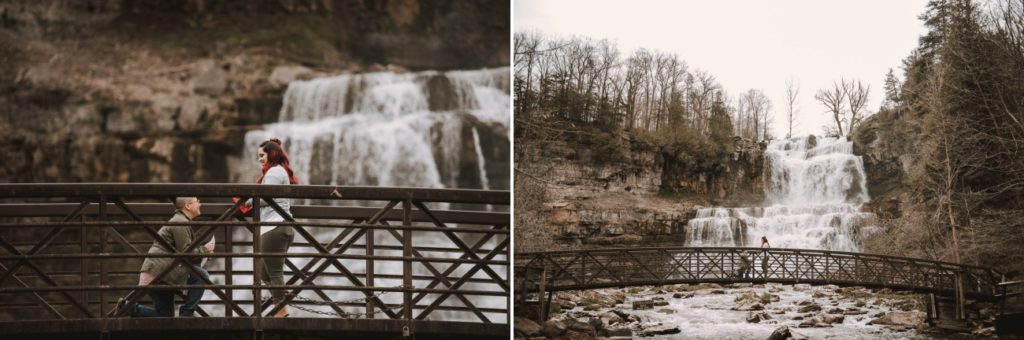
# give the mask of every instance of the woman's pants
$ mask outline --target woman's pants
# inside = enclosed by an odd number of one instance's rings
[[[260,252],[269,253],[283,253],[287,252],[294,238],[294,229],[290,226],[279,226],[260,236],[261,247]],[[262,263],[262,281],[268,282],[272,285],[284,285],[283,274],[283,269],[286,257],[267,257],[261,259]],[[282,301],[284,298],[284,290],[280,289],[271,289],[271,293],[275,301]]]

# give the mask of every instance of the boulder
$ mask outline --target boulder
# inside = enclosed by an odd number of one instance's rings
[[[613,328],[606,329],[603,333],[608,337],[632,337],[633,332],[630,328],[626,327],[617,327]]]
[[[616,324],[624,322],[623,318],[617,314],[612,312],[606,312],[599,317],[603,325],[607,326]]]
[[[214,96],[222,94],[225,90],[227,86],[227,74],[224,70],[217,66],[215,62],[211,60],[202,60],[194,65],[192,69],[192,78],[191,85],[194,93],[199,94]]]
[[[926,315],[924,312],[916,311],[894,311],[892,312],[888,312],[876,319],[867,323],[870,325],[882,325],[902,327],[912,328],[916,328],[924,323]]]
[[[227,87],[227,73],[220,69],[213,60],[207,59],[197,62],[195,67],[193,67],[193,79],[191,79],[191,87],[193,87],[193,92],[199,94],[214,95],[218,95],[224,92]]]
[[[286,86],[291,82],[297,80],[301,80],[313,73],[313,70],[303,66],[297,65],[289,65],[287,66],[279,66],[274,68],[269,76],[268,81],[273,87],[281,87]]]
[[[732,310],[745,311],[750,311],[763,310],[764,306],[759,301],[747,300],[739,301],[735,306],[731,308]]]
[[[518,336],[528,337],[533,336],[540,334],[542,330],[542,326],[538,324],[532,320],[526,318],[520,317],[514,317],[514,327],[515,335]]]
[[[813,304],[805,305],[803,306],[798,309],[797,312],[802,313],[821,311],[822,309],[820,305],[811,303]]]
[[[676,312],[675,310],[667,308],[663,308],[658,310],[659,313],[668,314],[675,314]]]
[[[547,337],[555,337],[560,336],[566,332],[567,328],[563,321],[550,320],[545,322],[540,332],[543,335]]]
[[[769,314],[762,311],[763,312],[749,312],[747,316],[746,321],[749,323],[758,323],[762,321],[772,319],[772,318]]]
[[[806,340],[807,337],[795,332],[791,331],[787,325],[783,325],[773,331],[768,338],[768,340]]]
[[[593,338],[596,338],[596,330],[593,324],[572,320],[567,320],[567,327],[566,334],[574,332],[589,335]]]
[[[646,337],[654,336],[659,335],[665,335],[682,333],[678,326],[660,325],[644,328],[641,332],[641,336]]]

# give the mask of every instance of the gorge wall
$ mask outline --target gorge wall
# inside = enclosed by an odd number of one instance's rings
[[[694,217],[698,207],[714,205],[733,205],[759,203],[763,198],[764,146],[737,138],[731,158],[720,160],[721,173],[688,173],[665,167],[658,153],[645,148],[636,141],[629,141],[628,150],[622,158],[608,162],[597,162],[590,147],[567,141],[544,141],[518,138],[514,144],[516,155],[516,246],[518,251],[542,250],[550,246],[562,247],[589,244],[610,245],[682,240],[687,221]]]
[[[0,126],[5,132],[0,137],[0,182],[238,182],[236,171],[242,161],[245,132],[277,121],[288,82],[346,73],[392,72],[397,74],[423,70],[473,69],[508,66],[509,10],[508,2],[287,0],[229,2],[196,0],[174,1],[66,1],[0,2]]]

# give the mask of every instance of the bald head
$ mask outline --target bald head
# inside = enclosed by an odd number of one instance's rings
[[[177,197],[174,202],[176,209],[181,210],[185,210],[186,206],[193,200],[194,200],[198,199],[195,197]]]
[[[196,217],[200,215],[200,208],[201,204],[197,197],[179,197],[175,199],[175,207],[180,211],[185,214],[191,219]]]

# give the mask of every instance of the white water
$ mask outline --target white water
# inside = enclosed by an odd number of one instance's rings
[[[629,296],[624,304],[617,305],[615,309],[639,317],[642,324],[678,327],[682,333],[654,336],[649,339],[765,339],[779,326],[788,325],[791,330],[812,339],[925,339],[932,338],[913,331],[899,331],[885,326],[868,324],[877,314],[898,310],[887,304],[884,296],[859,300],[867,303],[859,307],[856,299],[835,298],[828,288],[774,284],[769,283],[748,288],[724,288],[725,294],[710,294],[708,289],[695,291],[693,298],[674,298],[672,293],[657,294],[641,293]],[[811,301],[821,306],[823,310],[856,308],[868,313],[861,315],[846,315],[842,323],[836,323],[824,328],[802,328],[798,325],[803,321],[793,319],[799,316],[808,317],[822,312],[798,313],[798,302]],[[779,301],[766,304],[764,312],[768,313],[772,319],[754,323],[747,322],[746,318],[750,312],[730,309],[736,305],[735,299],[744,293],[764,294],[769,293],[779,296]],[[631,310],[631,300],[648,299],[662,297],[670,305],[646,310]],[[826,292],[826,298],[814,298],[813,292]],[[617,289],[604,289],[604,294],[616,294]],[[591,313],[601,315],[611,308],[604,308]],[[581,311],[584,307],[578,307],[573,311]],[[633,338],[641,338],[636,331]],[[586,318],[576,319],[585,323]],[[672,310],[666,314],[665,309]]]
[[[490,189],[492,181],[487,177],[486,161],[505,162],[481,148],[481,138],[506,138],[511,110],[508,83],[508,67],[482,70],[442,72],[348,74],[290,83],[284,96],[279,122],[246,133],[242,165],[238,171],[242,182],[254,182],[260,171],[256,155],[258,144],[270,138],[282,139],[300,184],[366,186],[445,188],[464,186],[474,189]],[[450,240],[436,233],[414,232],[414,246],[455,247]],[[479,321],[473,314],[435,310],[428,320]],[[478,308],[506,308],[506,298],[477,298],[470,296],[469,300]],[[376,261],[373,272],[377,274],[401,274],[402,262]],[[374,231],[372,236],[377,246],[402,246],[388,231]],[[321,243],[326,243],[339,233],[340,229],[308,228]],[[344,301],[363,298],[363,294],[349,291],[326,291],[334,301]],[[359,260],[341,260],[347,270],[357,273],[366,272],[366,262]],[[394,287],[402,284],[401,280],[377,277],[371,285],[378,287]],[[479,181],[467,184],[459,170],[464,168],[477,169]],[[459,288],[465,290],[497,290],[496,284],[470,283]],[[347,278],[318,278],[316,284],[353,285]],[[402,293],[390,293],[380,297],[386,304],[402,304]],[[423,251],[423,256],[457,258],[460,253]],[[252,270],[250,259],[238,259],[234,261],[235,270]],[[402,256],[402,250],[378,249],[373,254],[381,256]],[[414,275],[433,275],[422,263],[414,263]],[[506,318],[504,314],[484,313],[492,322],[501,323]],[[232,279],[239,284],[252,283],[252,276],[237,275]],[[463,303],[453,296],[440,305],[462,307]],[[480,235],[459,235],[467,244],[474,244]],[[316,249],[292,246],[291,253],[310,253]],[[432,294],[419,301],[418,305],[430,305],[438,295]],[[483,249],[493,249],[501,240],[500,236],[484,244]],[[294,316],[320,316],[293,308],[289,311]],[[463,265],[449,275],[456,276],[466,273],[472,266]],[[291,257],[291,261],[301,268],[309,258]],[[365,307],[342,307],[349,313],[365,312]],[[439,271],[444,272],[451,264],[431,263]],[[252,298],[249,292],[237,291],[234,298]],[[320,300],[313,292],[305,291],[299,296]],[[416,279],[414,286],[424,288],[430,281]],[[364,250],[356,249],[345,252],[351,255],[364,255]],[[306,307],[327,312],[332,309],[322,306]],[[473,278],[490,278],[480,270]],[[252,235],[237,233],[235,238],[248,239]],[[339,273],[335,267],[329,267],[327,273]],[[305,242],[297,233],[295,242]],[[252,250],[239,247],[235,251],[244,252]],[[211,292],[205,298],[214,299]],[[443,284],[433,288],[446,288]]]
[[[703,208],[698,210],[696,217],[687,223],[687,244],[693,246],[759,246],[761,236],[767,237],[772,247],[857,251],[856,234],[870,232],[876,228],[867,225],[873,219],[873,214],[860,212],[861,206],[869,200],[863,163],[860,157],[852,154],[852,143],[844,139],[812,137],[773,141],[765,152],[765,173],[766,195],[770,206],[739,208]]]

